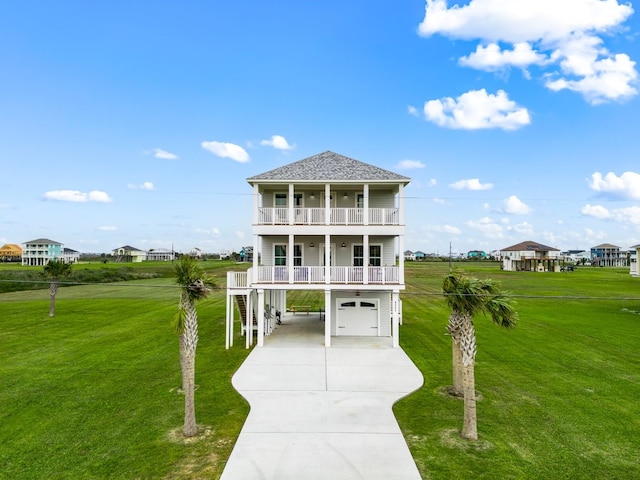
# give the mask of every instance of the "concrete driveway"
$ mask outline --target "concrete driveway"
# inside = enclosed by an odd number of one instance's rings
[[[423,382],[422,375],[401,348],[391,348],[391,339],[374,337],[368,338],[342,337],[332,338],[332,348],[324,348],[323,322],[314,315],[287,315],[271,336],[266,338],[264,347],[254,349],[233,377],[232,384],[251,405],[250,412],[221,478],[225,480],[260,479],[287,480],[400,479],[404,480],[421,479],[392,411],[392,406],[398,400],[419,388]]]

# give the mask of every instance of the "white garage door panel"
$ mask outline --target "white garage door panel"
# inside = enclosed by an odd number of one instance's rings
[[[378,299],[337,299],[337,335],[370,336],[378,336]]]

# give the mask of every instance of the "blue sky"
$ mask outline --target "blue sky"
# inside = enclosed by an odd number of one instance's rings
[[[475,0],[457,3],[441,1],[326,0],[321,2],[282,1],[88,2],[8,2],[0,17],[0,243],[19,243],[45,236],[80,252],[108,252],[122,245],[216,252],[251,244],[251,190],[245,178],[314,154],[330,150],[413,178],[407,190],[406,249],[443,253],[499,249],[529,239],[562,249],[586,249],[606,241],[625,249],[640,242],[640,164],[638,158],[640,26],[636,4],[594,0]]]

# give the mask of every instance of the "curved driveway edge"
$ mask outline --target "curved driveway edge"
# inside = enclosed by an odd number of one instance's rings
[[[319,346],[263,347],[254,349],[233,377],[232,384],[250,403],[250,412],[222,475],[223,480],[263,479],[276,480],[303,480],[393,479],[412,480],[421,478],[392,411],[392,406],[396,401],[421,387],[424,377],[402,349],[362,343],[358,346],[324,348]]]

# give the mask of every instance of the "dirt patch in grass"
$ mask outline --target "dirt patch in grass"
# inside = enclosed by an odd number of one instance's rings
[[[464,439],[461,436],[460,430],[454,429],[447,429],[439,432],[440,440],[444,446],[454,449],[464,450],[485,451],[494,448],[493,443],[480,439],[476,441],[472,441]]]

